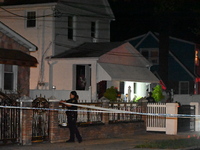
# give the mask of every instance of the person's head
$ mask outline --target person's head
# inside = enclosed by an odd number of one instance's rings
[[[73,98],[75,98],[77,101],[79,97],[78,96],[76,91],[71,91],[70,96],[71,100]]]
[[[148,96],[152,96],[152,92],[147,93],[150,95]]]

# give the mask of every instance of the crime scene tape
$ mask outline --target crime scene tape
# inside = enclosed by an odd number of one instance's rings
[[[0,105],[0,108],[4,108],[21,109],[26,109],[41,110],[58,111],[69,111],[86,112],[91,112],[108,113],[118,113],[133,114],[138,115],[155,116],[164,117],[181,118],[200,118],[200,115],[181,114],[170,114],[154,113],[149,113],[135,112],[123,110],[113,109],[109,108],[105,108],[94,106],[83,105],[77,104],[68,103],[62,102],[63,104],[68,105],[75,106],[79,107],[92,109],[93,110],[76,109],[78,110],[66,109],[60,109],[44,108],[28,107],[12,106],[4,106]]]

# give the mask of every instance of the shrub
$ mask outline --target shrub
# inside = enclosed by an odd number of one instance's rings
[[[112,87],[108,88],[104,94],[104,98],[105,97],[110,100],[112,101],[116,101],[117,99],[117,89],[113,87],[115,86],[110,86]]]

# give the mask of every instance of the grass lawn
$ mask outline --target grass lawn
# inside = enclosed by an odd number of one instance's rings
[[[176,149],[180,148],[195,147],[199,147],[200,149],[200,141],[199,137],[194,137],[190,138],[184,139],[166,140],[160,140],[153,142],[149,142],[139,145],[135,146],[135,148],[152,148],[157,149],[155,148],[162,149]]]

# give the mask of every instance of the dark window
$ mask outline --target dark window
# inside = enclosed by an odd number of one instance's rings
[[[70,16],[68,18],[68,39],[73,39],[73,18],[74,17]]]
[[[97,36],[95,34],[96,30],[96,23],[95,22],[91,22],[91,37],[94,38]]]
[[[189,82],[180,82],[180,94],[188,94],[189,92]]]
[[[30,11],[32,12],[27,12],[27,27],[35,27],[36,25],[36,12],[34,11]]]
[[[120,82],[120,90],[119,88],[120,92],[120,93],[124,93],[124,82]]]
[[[83,65],[77,65],[76,68],[76,90],[85,90],[86,85],[85,70],[85,66]]]
[[[14,78],[13,69],[12,65],[4,65],[4,90],[13,90],[13,86]]]
[[[142,51],[142,54],[148,61],[149,57],[149,52],[147,51]]]

